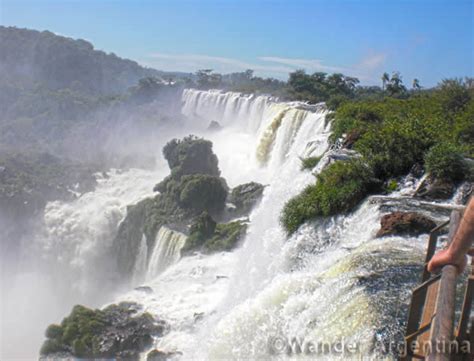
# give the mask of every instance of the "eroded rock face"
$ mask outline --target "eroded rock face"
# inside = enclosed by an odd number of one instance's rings
[[[50,325],[46,331],[47,338],[40,351],[43,358],[53,358],[59,354],[61,358],[66,355],[80,358],[95,359],[100,358],[115,359],[138,360],[139,354],[151,346],[153,342],[153,338],[162,336],[168,329],[167,324],[163,321],[155,319],[150,313],[140,313],[141,306],[135,303],[121,303],[111,305],[101,310],[94,310],[79,305],[74,307],[70,315],[63,320],[60,325]]]
[[[147,361],[165,361],[170,360],[179,355],[181,355],[181,352],[168,352],[156,349],[151,351],[147,354]]]
[[[450,199],[453,195],[457,186],[452,182],[453,181],[429,177],[420,185],[416,193],[416,197],[431,200],[439,200]]]
[[[429,233],[432,229],[436,227],[436,223],[434,221],[427,217],[415,212],[401,212],[397,211],[383,216],[381,220],[381,228],[377,233],[376,237],[381,237],[391,235],[411,235],[416,236],[425,233]]]
[[[239,216],[244,215],[248,215],[250,212],[258,203],[261,200],[265,186],[261,184],[254,182],[250,182],[238,186],[232,189],[231,193],[229,195],[228,201],[235,205],[236,209],[235,209],[234,213]]]

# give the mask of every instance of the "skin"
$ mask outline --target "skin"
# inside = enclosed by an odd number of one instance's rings
[[[453,265],[457,267],[459,272],[462,272],[466,265],[466,254],[474,255],[474,254],[471,250],[474,240],[474,197],[471,198],[464,213],[458,229],[454,237],[452,242],[448,248],[435,254],[428,264],[428,271],[432,272],[436,272],[446,265]]]

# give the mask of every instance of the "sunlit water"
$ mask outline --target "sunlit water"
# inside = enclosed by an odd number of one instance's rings
[[[157,171],[138,170],[110,171],[106,177],[100,176],[97,189],[72,202],[52,202],[45,208],[45,229],[33,243],[43,273],[34,272],[35,266],[24,266],[33,271],[20,276],[3,299],[12,302],[2,305],[2,311],[20,308],[26,317],[9,317],[2,325],[2,332],[14,330],[18,333],[1,340],[12,339],[11,347],[2,346],[3,355],[19,355],[20,342],[29,339],[24,355],[36,355],[46,324],[60,321],[75,303],[97,306],[123,300],[138,301],[148,311],[171,324],[171,332],[156,341],[156,347],[168,351],[179,351],[184,359],[263,359],[289,356],[279,350],[279,341],[295,337],[308,341],[336,342],[342,338],[358,344],[358,354],[373,354],[377,342],[399,337],[404,306],[410,294],[400,289],[412,282],[420,264],[426,239],[394,237],[374,239],[382,213],[378,205],[367,201],[352,214],[306,224],[288,240],[279,222],[280,214],[285,202],[315,180],[311,171],[301,171],[301,157],[322,155],[328,148],[329,125],[325,121],[326,112],[323,106],[309,106],[299,103],[280,103],[270,97],[208,91],[184,90],[182,113],[189,118],[188,128],[175,132],[179,136],[186,135],[187,129],[212,141],[222,174],[231,187],[251,180],[267,184],[262,201],[252,213],[247,236],[241,247],[233,251],[208,255],[196,254],[180,259],[179,252],[185,236],[163,228],[158,235],[155,249],[148,250],[143,239],[135,263],[132,286],[146,285],[152,288],[152,293],[118,287],[111,247],[119,223],[126,215],[126,206],[152,195],[152,187],[169,172],[159,152],[166,140],[160,140],[153,151],[159,159]],[[218,121],[223,128],[216,131],[206,131],[209,121]],[[19,280],[26,277],[29,287]],[[313,172],[321,171],[321,164]]]

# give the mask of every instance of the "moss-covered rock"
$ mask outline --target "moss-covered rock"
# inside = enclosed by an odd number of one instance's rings
[[[153,338],[162,336],[167,329],[167,325],[162,321],[157,320],[148,313],[140,313],[140,305],[133,303],[121,303],[108,306],[102,310],[95,310],[79,305],[75,306],[70,315],[63,319],[60,325],[50,325],[45,332],[47,338],[40,351],[41,355],[46,356],[65,353],[80,358],[124,358],[132,360],[138,359],[139,354],[152,344]]]
[[[247,227],[247,223],[239,220],[231,222],[217,225],[213,237],[208,240],[204,243],[204,249],[206,252],[227,251],[231,250],[236,247],[239,243],[244,237],[246,233]]]
[[[212,150],[212,142],[191,135],[180,140],[174,139],[167,143],[163,149],[163,154],[173,174],[177,177],[184,175],[197,174],[205,174],[219,176],[220,172],[218,166],[218,161],[217,157]]]
[[[197,249],[199,249],[204,245],[205,241],[209,239],[214,235],[216,228],[216,223],[213,219],[207,212],[203,212],[201,215],[196,218],[190,228],[190,233],[185,245],[181,251],[183,255]]]
[[[216,215],[224,209],[227,196],[227,186],[225,182],[222,178],[216,176],[197,174],[192,175],[187,175],[182,177],[177,189],[179,193],[179,203],[182,208],[190,209],[193,212],[199,213],[205,211]]]
[[[246,234],[247,227],[247,223],[239,220],[227,223],[218,224],[206,213],[204,213],[197,218],[191,227],[189,236],[184,247],[182,249],[182,254],[186,254],[195,251],[200,251],[205,253],[209,253],[221,251],[228,251],[236,247]]]
[[[250,182],[238,186],[232,189],[231,193],[229,195],[228,201],[233,204],[237,208],[233,211],[234,216],[239,216],[248,215],[253,208],[258,204],[262,197],[265,186],[259,183],[254,182]]]

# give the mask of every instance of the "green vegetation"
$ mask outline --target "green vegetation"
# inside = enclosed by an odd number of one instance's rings
[[[204,252],[209,252],[228,251],[234,248],[245,235],[247,227],[246,223],[242,221],[235,221],[221,224],[217,224],[208,214],[204,212],[195,220],[190,229],[190,234],[182,251],[183,255],[191,251],[196,250],[200,250]]]
[[[320,216],[326,216],[351,210],[368,194],[374,190],[374,178],[378,179],[379,184],[385,183],[387,190],[392,191],[397,187],[396,179],[407,174],[415,164],[422,165],[434,178],[457,182],[468,176],[470,171],[464,158],[474,156],[474,89],[472,79],[460,80],[444,80],[438,87],[426,91],[420,90],[419,83],[411,94],[402,86],[400,74],[395,74],[395,78],[383,77],[386,96],[381,98],[355,99],[345,102],[331,115],[333,132],[331,142],[357,134],[351,145],[363,157],[356,161],[335,163],[321,172],[315,185],[309,187],[299,195],[288,202],[283,211],[282,222],[289,233],[294,232],[304,221]]]
[[[239,216],[248,215],[252,209],[256,206],[261,199],[265,187],[261,184],[254,182],[247,183],[234,187],[229,195],[228,201],[237,207],[233,210],[234,216]]]
[[[305,158],[302,158],[301,161],[302,162],[301,166],[301,170],[310,170],[314,169],[321,159],[321,157],[309,157]]]
[[[138,305],[133,303],[121,303],[117,305],[111,305],[102,310],[98,309],[94,310],[80,305],[74,306],[70,315],[63,319],[60,325],[52,324],[46,330],[45,334],[47,338],[40,350],[41,355],[49,355],[57,353],[66,353],[81,358],[114,358],[123,354],[136,356],[152,343],[152,336],[161,336],[165,329],[163,323],[157,321],[148,313],[137,314]]]
[[[281,220],[283,225],[290,234],[296,231],[300,225],[306,221],[319,216],[327,216],[352,210],[366,195],[369,192],[377,189],[378,182],[373,177],[372,170],[359,160],[352,160],[348,161],[342,161],[333,163],[317,176],[317,181],[315,185],[310,185],[300,194],[289,201],[284,207]]]
[[[387,182],[386,190],[390,193],[396,191],[398,188],[398,183],[395,179],[391,179]]]
[[[223,210],[227,196],[227,187],[224,180],[219,177],[208,175],[195,174],[191,175],[182,176],[178,189],[180,190],[179,195],[179,202],[182,207],[187,208],[191,208],[197,212],[207,211],[211,213],[215,214]]]
[[[435,177],[445,180],[459,181],[465,178],[469,170],[466,162],[464,159],[463,153],[459,146],[451,143],[439,143],[431,148],[426,154],[425,159],[425,167],[428,172]]]

